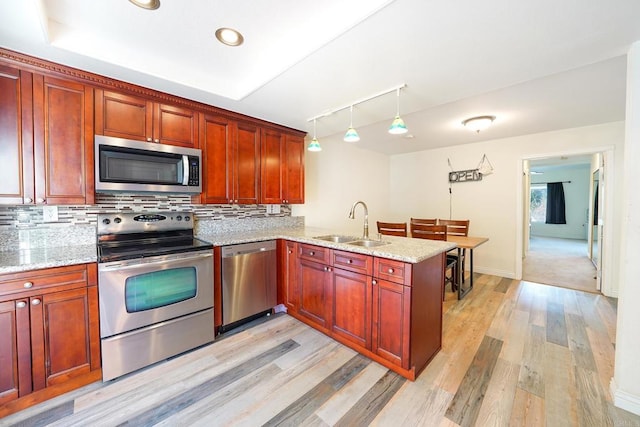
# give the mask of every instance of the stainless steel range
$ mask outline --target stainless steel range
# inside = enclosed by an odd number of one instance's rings
[[[187,212],[166,213],[123,213],[98,215],[98,279],[103,381],[107,381],[159,361],[213,341],[214,337],[213,293],[213,245],[193,237],[193,215]]]

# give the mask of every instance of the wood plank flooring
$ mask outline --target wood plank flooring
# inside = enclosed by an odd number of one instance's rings
[[[0,420],[0,425],[39,426],[199,426],[260,426],[353,426],[365,425],[388,426],[640,426],[640,418],[613,406],[608,390],[614,363],[616,301],[596,294],[485,275],[476,275],[473,290],[462,302],[447,290],[443,313],[443,348],[414,383],[405,379],[286,315],[278,315],[243,330],[233,331],[213,344],[107,383],[96,383]]]

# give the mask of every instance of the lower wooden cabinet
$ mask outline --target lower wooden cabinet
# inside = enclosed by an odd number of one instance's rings
[[[101,378],[97,281],[96,264],[78,265],[19,273],[0,275],[0,365],[0,416],[14,411],[97,380]]]
[[[300,243],[286,242],[286,262],[282,263],[284,283],[281,294],[288,313],[333,338],[412,380],[429,362],[441,348],[442,326],[442,282],[444,278],[443,259],[444,253],[415,264]],[[298,246],[297,259],[293,258]]]

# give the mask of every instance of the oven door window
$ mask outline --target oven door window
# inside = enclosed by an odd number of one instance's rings
[[[197,292],[197,276],[195,267],[182,267],[151,272],[129,277],[125,280],[125,297],[126,309],[128,313],[138,312],[166,306],[190,299],[195,297]]]

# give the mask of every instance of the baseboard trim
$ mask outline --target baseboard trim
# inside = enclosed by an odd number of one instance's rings
[[[631,394],[622,390],[618,389],[617,385],[613,377],[610,383],[610,391],[613,398],[613,402],[616,407],[620,408],[637,415],[640,415],[640,396]]]
[[[515,279],[515,273],[510,271],[494,269],[479,267],[474,266],[474,273],[491,275],[498,276],[511,279]],[[465,271],[469,271],[468,269]]]

